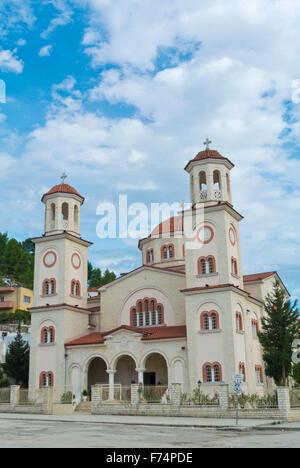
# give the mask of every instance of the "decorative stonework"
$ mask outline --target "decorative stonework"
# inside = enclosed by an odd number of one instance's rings
[[[57,259],[57,256],[55,252],[53,251],[49,251],[44,255],[43,260],[44,266],[48,268],[52,268],[56,263]]]
[[[71,261],[72,265],[75,269],[79,269],[81,266],[81,259],[79,254],[75,253],[74,253],[71,258]]]

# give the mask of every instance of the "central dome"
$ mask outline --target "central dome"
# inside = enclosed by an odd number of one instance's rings
[[[182,232],[183,230],[183,219],[181,215],[180,216],[176,216],[169,218],[169,219],[162,222],[151,232],[150,237],[154,237],[163,234],[178,232]]]

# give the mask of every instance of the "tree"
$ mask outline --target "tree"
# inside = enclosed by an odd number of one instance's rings
[[[99,287],[109,283],[116,279],[116,275],[114,272],[110,271],[107,268],[103,276],[100,268],[94,268],[90,262],[88,264],[88,279],[89,287]]]
[[[33,287],[34,257],[35,247],[31,240],[27,238],[24,242],[19,242],[15,239],[8,239],[7,233],[3,234],[0,233],[0,277],[6,277],[22,284],[26,287],[31,288]]]
[[[277,386],[285,386],[292,371],[292,365],[293,343],[298,335],[298,324],[299,312],[297,308],[297,300],[293,303],[286,298],[285,292],[282,288],[279,281],[277,279],[274,283],[274,289],[272,294],[268,294],[264,302],[264,307],[265,315],[262,319],[262,330],[258,335],[259,340],[263,349],[263,357],[265,364],[266,376],[273,378]]]
[[[293,367],[292,372],[292,376],[294,380],[297,385],[300,385],[300,363],[296,364],[294,364]]]
[[[3,369],[7,376],[11,378],[15,379],[17,385],[27,386],[28,382],[29,374],[29,347],[28,343],[24,341],[20,333],[19,332],[13,342],[9,345],[7,354],[6,355],[6,361],[3,365]]]
[[[0,388],[6,388],[10,386],[10,381],[6,378],[4,376],[3,371],[1,365],[0,368]]]

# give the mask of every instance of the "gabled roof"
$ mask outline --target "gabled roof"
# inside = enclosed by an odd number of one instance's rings
[[[65,346],[84,346],[100,344],[104,344],[108,336],[122,330],[127,330],[136,333],[140,334],[142,336],[141,340],[146,341],[167,339],[186,338],[186,325],[174,326],[167,326],[143,328],[132,327],[127,325],[123,325],[119,327],[105,332],[97,332],[86,335],[75,339],[65,343]]]
[[[272,272],[259,273],[247,275],[244,275],[243,278],[244,282],[257,281],[265,279],[272,276],[277,273],[276,271],[272,271]]]

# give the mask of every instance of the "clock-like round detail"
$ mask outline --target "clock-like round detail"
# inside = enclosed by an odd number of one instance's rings
[[[233,228],[231,227],[230,226],[229,233],[229,237],[230,241],[233,246],[236,244],[236,234]]]
[[[71,258],[71,262],[73,266],[75,269],[79,269],[81,265],[81,259],[79,254],[75,253],[74,253]]]
[[[44,265],[48,268],[50,268],[54,266],[57,260],[57,256],[55,252],[53,251],[48,251],[44,256],[43,261]]]
[[[209,226],[202,226],[198,231],[197,235],[198,241],[202,244],[207,244],[211,242],[214,236],[214,233],[213,229]]]

